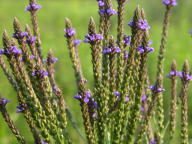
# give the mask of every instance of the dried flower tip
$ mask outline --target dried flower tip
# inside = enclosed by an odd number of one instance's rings
[[[40,69],[42,70],[32,72],[32,76],[43,77],[48,76],[48,72],[44,71],[46,70]]]
[[[64,32],[66,33],[65,37],[71,37],[76,34],[76,30],[73,28],[67,28],[69,29],[65,29]]]
[[[27,36],[28,36],[28,33],[26,32],[21,32],[19,33],[15,32],[12,37],[18,39],[22,39]]]
[[[21,105],[17,106],[18,110],[16,110],[16,113],[23,113],[26,109],[27,111],[27,105],[25,104],[19,104]]]
[[[162,0],[162,3],[167,6],[176,6],[177,5],[177,1],[175,0]]]
[[[87,43],[94,44],[94,43],[103,39],[103,36],[100,34],[87,34],[85,37],[85,38],[84,42]]]
[[[0,104],[4,106],[11,101],[9,100],[4,98],[0,98]]]
[[[113,9],[101,9],[100,11],[100,15],[108,15],[109,16],[116,15],[118,13]]]
[[[165,89],[155,86],[151,86],[153,85],[149,86],[149,89],[155,93],[158,93],[166,91],[165,90]]]
[[[29,4],[25,9],[25,11],[31,11],[29,12],[36,11],[42,8],[42,6],[38,4],[34,4],[36,3],[32,4]]]

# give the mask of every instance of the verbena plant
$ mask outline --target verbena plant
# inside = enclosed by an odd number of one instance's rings
[[[167,76],[171,81],[170,87],[171,89],[170,99],[171,97],[169,120],[164,122],[163,97],[163,92],[166,90],[163,88],[164,72],[164,58],[166,47],[170,17],[172,8],[178,4],[175,0],[163,0],[166,9],[164,18],[161,43],[159,51],[158,59],[156,80],[154,84],[150,86],[147,64],[148,54],[155,50],[149,46],[151,45],[149,30],[151,29],[146,20],[144,10],[138,7],[136,9],[132,21],[128,24],[131,29],[131,36],[125,35],[124,26],[124,8],[127,0],[117,0],[118,8],[117,12],[112,8],[112,0],[97,0],[99,7],[99,25],[97,30],[93,18],[89,18],[88,33],[85,37],[84,43],[89,43],[91,49],[94,86],[92,90],[88,89],[86,85],[87,81],[83,74],[78,53],[78,46],[82,40],[76,40],[76,32],[69,19],[66,18],[65,36],[67,41],[69,51],[75,74],[78,93],[74,98],[79,100],[82,114],[86,138],[83,143],[94,144],[156,144],[163,143],[165,139],[165,134],[169,134],[169,139],[164,143],[171,143],[175,137],[176,125],[179,123],[176,118],[178,114],[176,112],[180,107],[181,111],[180,134],[181,144],[188,144],[188,93],[189,83],[192,78],[190,73],[188,61],[185,61],[181,72],[177,72],[176,62],[173,61],[170,72]],[[30,0],[26,10],[31,13],[32,31],[30,30],[30,26],[26,25],[25,30],[23,30],[18,19],[15,18],[13,24],[14,31],[13,38],[10,38],[5,30],[2,37],[3,41],[3,48],[0,52],[0,65],[8,80],[16,92],[18,101],[17,112],[23,114],[33,136],[35,144],[69,144],[73,143],[67,130],[67,119],[71,120],[71,114],[65,102],[62,90],[57,86],[54,76],[54,64],[57,60],[50,51],[44,60],[41,51],[42,47],[37,19],[37,11],[42,7],[34,0]],[[19,143],[24,144],[28,143],[17,128],[7,112],[6,106],[9,100],[4,98],[0,98],[0,110],[11,131],[17,139]],[[110,19],[112,15],[117,15],[118,19],[117,36],[115,37],[110,35],[111,26]],[[181,90],[178,97],[177,90],[177,78],[179,77],[181,81]]]

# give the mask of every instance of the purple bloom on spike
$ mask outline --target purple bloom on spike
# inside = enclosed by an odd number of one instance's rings
[[[138,52],[142,54],[145,53],[149,53],[154,51],[154,48],[150,47],[148,47],[144,48],[143,46],[139,46],[137,49]]]
[[[192,34],[192,30],[191,31],[190,29],[189,34]]]
[[[161,0],[163,1],[161,2],[167,6],[176,6],[177,5],[177,1],[175,0]]]
[[[133,20],[131,20],[128,24],[128,26],[132,27],[134,24]]]
[[[16,113],[22,113],[27,109],[27,105],[25,104],[19,104],[21,105],[17,106],[18,110],[16,110]]]
[[[149,144],[157,144],[157,142],[154,138],[153,140],[150,140]]]
[[[78,94],[74,96],[75,99],[80,100],[82,99],[82,96]]]
[[[41,141],[41,143],[39,144],[49,144],[47,142]]]
[[[104,48],[103,50],[103,54],[108,54],[112,52],[111,48]]]
[[[147,96],[145,95],[143,95],[141,99],[143,102],[147,100]]]
[[[0,104],[4,106],[8,103],[10,102],[10,100],[3,98],[0,99]]]
[[[149,40],[148,45],[152,45],[153,43],[153,41],[151,40]]]
[[[25,11],[31,11],[29,12],[36,11],[42,8],[42,6],[34,3],[35,4],[32,4],[28,5],[25,9]]]
[[[46,70],[40,69],[42,70],[32,72],[32,76],[43,77],[48,76],[48,72],[44,71]]]
[[[80,40],[74,40],[74,45],[77,46],[83,41]]]
[[[129,55],[127,51],[124,51],[124,57],[126,60],[129,56]]]
[[[176,71],[170,71],[172,72],[168,72],[170,73],[165,76],[169,78],[175,77],[180,75],[177,74],[180,74]]]
[[[100,34],[93,34],[91,35],[89,34],[85,36],[85,38],[84,42],[86,43],[90,43],[91,44],[103,39],[103,36]]]
[[[18,55],[22,54],[22,51],[15,46],[11,46],[11,47],[7,49],[1,50],[1,54],[5,54],[12,55],[13,54],[14,55]]]
[[[142,30],[149,30],[150,29],[150,25],[149,27],[147,20],[139,19],[137,23],[136,24],[137,28],[141,29]]]
[[[131,42],[131,36],[128,36],[124,35],[123,40],[125,48],[126,46],[130,46]]]
[[[113,9],[101,9],[100,11],[100,15],[104,15],[105,14],[110,16],[115,15],[118,13]]]
[[[99,7],[102,7],[106,4],[101,0],[99,0],[98,3]]]
[[[67,28],[69,29],[65,29],[64,32],[66,33],[65,37],[70,37],[76,34],[76,32],[74,28]]]
[[[97,117],[97,114],[95,113],[93,113],[92,117],[95,118]]]
[[[155,93],[158,93],[166,91],[165,90],[165,89],[155,86],[151,86],[153,85],[149,86],[149,89]]]
[[[120,92],[116,91],[113,93],[118,99],[120,96]]]
[[[120,53],[121,51],[121,49],[120,48],[115,46],[116,47],[112,47],[112,51],[115,53]]]
[[[141,106],[140,110],[142,111],[140,112],[145,112],[145,107],[143,106]]]
[[[18,33],[14,33],[12,37],[18,39],[22,39],[28,35],[28,33],[26,32],[22,32]]]
[[[52,58],[48,58],[43,60],[44,63],[49,63],[53,64],[57,62],[59,60],[57,58],[53,57]]]
[[[125,98],[125,102],[128,102],[129,101],[129,97],[127,95]]]
[[[188,81],[192,80],[192,75],[187,74],[182,72],[177,72],[177,76],[178,76],[184,81]]]
[[[36,37],[32,37],[28,36],[26,39],[26,43],[28,44],[32,44],[37,40]]]

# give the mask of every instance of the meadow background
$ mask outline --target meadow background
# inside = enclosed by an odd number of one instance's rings
[[[60,60],[55,64],[56,74],[56,79],[59,85],[63,90],[65,99],[80,127],[82,130],[82,122],[79,104],[73,97],[76,93],[76,86],[72,68],[67,49],[63,30],[65,25],[64,22],[64,18],[67,17],[71,19],[78,33],[78,39],[83,39],[87,32],[87,25],[90,17],[92,16],[98,24],[98,16],[97,9],[98,11],[96,0],[39,0],[39,2],[43,7],[39,12],[39,16],[38,18],[41,34],[43,53],[45,57],[47,52],[50,48],[54,51],[54,55]],[[191,13],[192,7],[192,0],[178,0],[179,5],[174,8],[171,23],[168,42],[165,65],[165,74],[169,72],[171,61],[175,58],[181,71],[182,62],[186,59],[189,59],[191,66],[192,54],[192,40],[188,32],[192,27],[192,17]],[[131,19],[135,8],[138,4],[145,9],[146,15],[151,28],[151,40],[153,40],[153,47],[155,48],[155,52],[150,55],[148,63],[151,84],[153,84],[155,80],[157,57],[160,42],[163,17],[165,8],[161,3],[161,0],[129,0],[126,7],[125,16],[125,30],[126,34],[130,34],[130,30],[127,24]],[[11,36],[13,32],[12,25],[13,18],[16,17],[21,21],[24,27],[26,23],[30,23],[29,13],[24,11],[25,8],[28,3],[28,0],[0,0],[0,35],[6,28]],[[27,138],[28,143],[32,144],[32,139],[23,117],[22,114],[15,114],[17,104],[16,95],[12,88],[1,71],[0,72],[0,94],[4,97],[10,99],[11,103],[7,104],[8,111],[23,135]],[[85,77],[88,79],[88,82],[90,89],[93,85],[91,59],[90,50],[88,44],[81,44],[79,48],[81,60]],[[17,144],[17,142],[0,115],[0,144]],[[168,112],[170,100],[170,91],[169,80],[165,79],[165,87],[166,91],[164,95],[165,97],[166,120],[168,117]],[[84,143],[75,130],[70,126],[69,130],[75,143],[76,144]],[[190,105],[189,113],[190,135],[190,139],[192,139],[192,97],[191,93],[189,101]],[[112,16],[112,28],[111,33],[115,35],[117,16]],[[116,10],[116,0],[112,0],[114,3],[114,7]],[[178,138],[173,144],[179,144]],[[0,48],[2,48],[2,43],[0,40]],[[179,135],[179,131],[177,131],[177,135]]]

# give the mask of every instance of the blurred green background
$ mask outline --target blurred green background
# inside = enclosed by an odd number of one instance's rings
[[[83,39],[85,34],[87,33],[87,26],[89,18],[92,16],[98,24],[97,4],[95,0],[44,0],[39,2],[43,8],[39,11],[39,15],[38,19],[40,27],[43,46],[43,53],[45,57],[47,52],[50,48],[54,51],[54,55],[60,60],[55,64],[56,72],[56,78],[59,85],[64,91],[64,96],[68,105],[71,109],[81,128],[82,122],[80,111],[79,103],[72,98],[76,93],[76,86],[72,68],[67,49],[63,31],[64,27],[64,18],[67,17],[71,19],[78,33],[78,39]],[[192,27],[192,17],[191,13],[192,7],[192,0],[178,0],[179,5],[174,8],[171,23],[168,42],[165,65],[165,75],[169,71],[172,60],[176,58],[180,71],[183,62],[185,59],[189,59],[191,65],[192,47],[192,40],[188,32]],[[156,70],[157,59],[157,55],[160,43],[161,35],[162,23],[165,7],[161,4],[161,0],[129,0],[126,6],[125,15],[125,30],[126,34],[130,34],[130,30],[127,25],[127,24],[131,19],[135,8],[138,4],[145,9],[148,21],[151,27],[151,38],[154,42],[153,47],[155,48],[155,52],[150,55],[148,63],[149,63],[149,73],[152,84],[154,83]],[[29,13],[24,11],[25,8],[28,2],[27,0],[0,0],[0,32],[1,34],[5,28],[11,36],[13,32],[12,25],[13,18],[17,17],[22,23],[24,27],[26,23],[30,23]],[[8,111],[23,135],[27,138],[28,143],[32,143],[32,139],[22,115],[15,113],[17,104],[16,95],[1,71],[0,78],[0,94],[4,97],[10,99],[11,103],[7,105]],[[85,77],[88,79],[88,83],[91,89],[93,83],[90,50],[88,44],[81,44],[79,48],[82,65]],[[15,144],[17,143],[1,116],[0,117],[0,144]],[[169,116],[168,113],[170,98],[170,91],[169,80],[165,79],[165,85],[166,91],[164,96],[165,98],[165,115]],[[192,98],[190,93],[189,103],[190,103],[189,115],[190,129],[190,139],[192,139]],[[77,133],[70,127],[69,129],[71,133],[72,137],[76,144],[83,143]],[[111,33],[116,35],[116,24],[117,16],[112,16],[112,28]],[[172,144],[180,144],[179,139],[177,139]],[[116,10],[116,0],[112,0],[114,3],[114,7]],[[176,137],[179,137],[179,131],[177,131]],[[0,42],[0,47],[2,47],[2,42]]]

